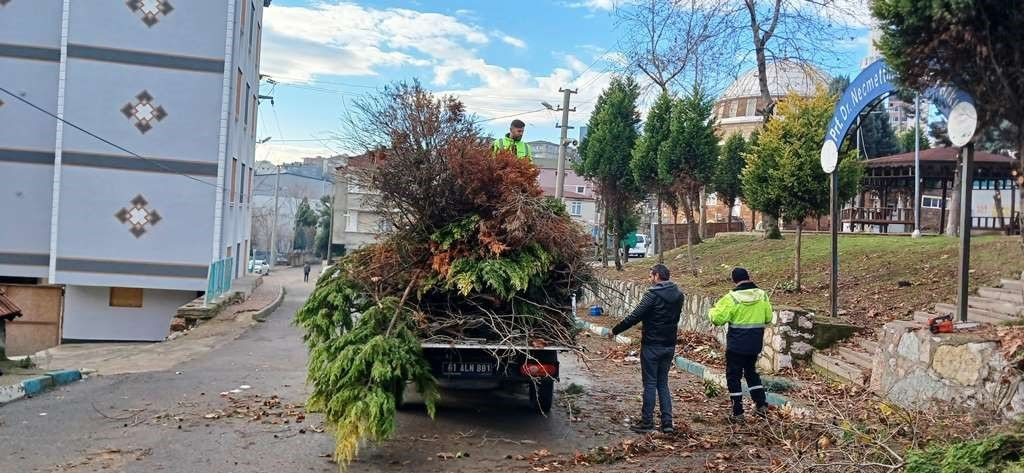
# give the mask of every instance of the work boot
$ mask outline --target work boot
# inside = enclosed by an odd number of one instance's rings
[[[629,427],[634,433],[646,434],[652,432],[654,429],[653,421],[641,421]]]
[[[734,414],[727,417],[728,422],[735,425],[744,425],[746,422],[744,414]]]
[[[667,434],[673,434],[677,431],[676,430],[671,424],[667,425],[662,425],[660,429],[662,433]]]
[[[756,416],[763,418],[768,418],[769,408],[767,404],[763,405],[760,405],[756,407],[754,412]]]

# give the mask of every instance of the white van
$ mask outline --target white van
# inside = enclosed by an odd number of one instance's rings
[[[636,245],[630,248],[628,253],[630,257],[638,257],[642,258],[648,256],[648,247],[651,242],[647,235],[643,234],[636,234]]]

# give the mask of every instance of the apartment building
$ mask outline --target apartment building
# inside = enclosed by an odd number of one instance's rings
[[[211,263],[230,260],[233,279],[243,276],[248,256],[263,9],[271,0],[142,0],[95,2],[63,0],[2,0],[0,12],[0,86],[17,96],[0,95],[0,281],[64,286],[61,340],[163,340],[175,309],[207,289]]]

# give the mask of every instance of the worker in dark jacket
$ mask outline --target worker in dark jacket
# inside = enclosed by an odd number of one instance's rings
[[[756,406],[756,413],[763,417],[767,411],[766,393],[756,369],[756,363],[763,347],[764,328],[773,321],[772,307],[767,294],[752,281],[747,270],[743,268],[734,268],[731,273],[731,280],[736,285],[734,289],[720,299],[709,312],[709,317],[713,325],[720,326],[729,324],[726,347],[726,380],[733,406],[730,422],[739,423],[744,422],[743,395],[741,379],[745,377],[750,395]]]
[[[632,313],[612,329],[608,336],[613,338],[638,323],[642,322],[641,363],[643,389],[641,421],[632,427],[633,432],[646,433],[654,430],[653,419],[654,404],[656,395],[659,401],[660,411],[660,430],[665,433],[673,433],[671,395],[668,385],[668,373],[674,360],[678,326],[684,299],[684,295],[675,283],[671,282],[669,269],[665,265],[657,264],[651,268],[650,276],[652,285]]]

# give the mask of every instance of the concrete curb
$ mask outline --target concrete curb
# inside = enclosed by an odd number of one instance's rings
[[[607,336],[611,329],[577,318],[576,317],[575,322],[577,327],[585,329],[600,336]],[[632,343],[632,338],[621,335],[617,335],[614,340],[618,343],[627,345]]]
[[[21,398],[37,396],[56,387],[71,384],[84,378],[80,370],[60,370],[47,372],[44,375],[24,380],[19,384],[0,387],[0,404],[5,404]]]
[[[278,296],[271,304],[264,308],[253,314],[253,319],[259,322],[265,322],[270,313],[276,310],[283,302],[286,292],[285,287],[282,285]]]

